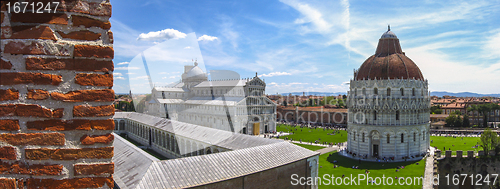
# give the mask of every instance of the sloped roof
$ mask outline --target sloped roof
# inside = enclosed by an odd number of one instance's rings
[[[129,188],[135,188],[139,182],[143,179],[144,175],[154,161],[155,162],[160,160],[150,155],[118,135],[114,134],[114,155],[112,160],[115,164],[115,171],[113,177],[116,183],[120,186],[126,186]]]
[[[213,100],[212,97],[193,97],[185,101],[186,104],[192,104],[203,105],[201,104],[208,105],[224,105],[233,106],[235,105],[242,100],[246,98],[242,96],[238,97],[225,97],[223,101],[222,97],[215,97]]]
[[[161,161],[153,157],[119,136],[115,134],[115,155],[112,159],[115,163],[115,173],[113,174],[115,181],[120,188],[139,188],[143,189],[158,188],[182,188],[198,186],[230,179],[270,169],[291,163],[317,155],[318,153],[281,140],[267,139],[199,126],[132,112],[116,112],[114,118],[125,118],[140,122],[171,132],[175,131],[176,135],[187,137],[232,150],[218,153]]]
[[[167,119],[133,112],[116,112],[113,118],[125,118],[146,124],[171,133],[175,133],[177,136],[181,136],[199,141],[205,143],[231,150],[235,150],[269,144],[280,142],[279,140],[274,140],[231,132],[187,123]]]
[[[182,188],[193,187],[235,178],[259,172],[281,166],[320,154],[317,152],[311,151],[285,141],[282,142],[233,151],[176,159],[154,162],[147,171],[142,180],[137,186],[138,189],[163,188]]]

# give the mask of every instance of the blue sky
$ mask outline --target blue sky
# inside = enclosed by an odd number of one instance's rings
[[[256,73],[267,82],[266,93],[270,94],[307,91],[324,92],[344,92],[348,90],[347,84],[353,76],[353,70],[358,68],[374,52],[380,37],[387,29],[387,24],[400,40],[403,50],[420,68],[425,78],[429,80],[430,91],[493,93],[500,93],[500,1],[391,1],[312,1],[292,0],[270,1],[243,0],[237,1],[204,1],[120,0],[112,1],[113,13],[111,19],[114,42],[115,55],[114,90],[118,93],[126,93],[132,88],[133,93],[146,93],[151,90],[143,66],[141,52],[147,61],[153,84],[159,86],[168,85],[179,80],[185,64],[193,64],[192,60],[196,58],[203,70],[231,70],[239,73],[241,78],[253,77]]]

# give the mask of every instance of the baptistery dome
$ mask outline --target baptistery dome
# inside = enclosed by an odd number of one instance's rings
[[[368,79],[406,79],[410,79],[425,80],[420,70],[416,64],[409,58],[405,54],[402,50],[400,45],[399,40],[395,34],[389,28],[388,31],[383,34],[379,40],[378,46],[374,55],[370,56],[361,66],[357,72],[355,79],[359,80]]]
[[[428,84],[417,65],[405,55],[401,48],[398,37],[389,29],[381,37],[375,53],[364,62],[359,69],[354,71],[354,77],[351,81],[346,102],[348,110],[347,130],[348,134],[346,156],[368,160],[379,160],[404,161],[408,159],[418,160],[427,152],[429,145],[430,97],[428,91]]]

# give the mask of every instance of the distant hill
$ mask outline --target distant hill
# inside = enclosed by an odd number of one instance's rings
[[[469,92],[465,92],[455,93],[443,91],[433,91],[435,92],[431,92],[431,96],[436,96],[440,97],[448,95],[447,96],[465,97],[500,97],[500,94],[481,94]]]
[[[457,93],[442,91],[433,91],[432,93],[431,91],[431,96],[437,96],[439,97],[446,96],[467,97],[500,97],[500,94],[481,94],[469,92],[463,92]],[[335,93],[327,92],[306,92],[306,96],[310,95],[323,96],[332,96],[345,95],[348,93],[344,92],[339,92]],[[303,95],[303,92],[291,92],[292,95],[299,95],[299,96]],[[286,96],[290,94],[290,92],[286,93],[279,93],[282,95]]]

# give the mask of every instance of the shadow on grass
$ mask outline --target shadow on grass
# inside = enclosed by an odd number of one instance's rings
[[[361,164],[358,159],[352,159],[341,155],[337,152],[336,152],[329,154],[329,157],[327,157],[327,161],[333,164],[343,167],[348,168],[352,168],[352,166],[360,166],[357,168],[362,170],[366,169],[370,170],[389,169],[396,168],[399,166],[406,166],[413,164],[421,160],[414,161],[400,162],[391,162],[387,163],[381,162],[361,161]],[[335,159],[338,162],[334,163]]]

